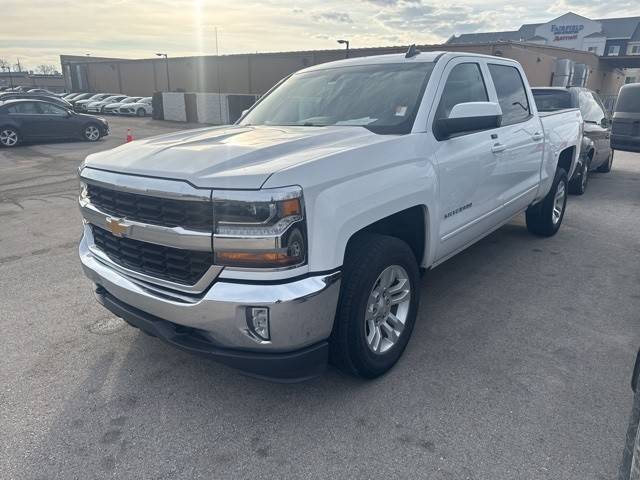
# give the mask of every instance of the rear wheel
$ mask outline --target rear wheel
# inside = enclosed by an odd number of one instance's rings
[[[559,229],[563,219],[566,207],[568,186],[567,178],[567,174],[564,169],[558,167],[551,188],[549,192],[542,202],[529,207],[526,212],[526,222],[528,230],[534,234],[542,236],[553,236]]]
[[[144,109],[142,108],[138,108],[136,113],[138,117],[144,117],[146,113]]]
[[[383,374],[395,365],[402,354],[410,338],[416,317],[419,297],[419,273],[417,263],[412,251],[406,243],[396,238],[377,234],[366,234],[352,241],[346,253],[340,300],[331,340],[331,359],[334,364],[346,372],[366,378],[373,378]]]
[[[603,163],[600,167],[598,167],[597,171],[603,173],[607,173],[611,171],[612,167],[614,152],[615,151],[611,150],[609,156],[606,161],[607,162]]]
[[[585,158],[582,165],[580,170],[569,183],[569,193],[577,195],[582,195],[585,193],[588,181],[591,156]]]
[[[13,127],[0,127],[0,145],[7,147],[15,147],[20,143],[21,139],[18,130]]]
[[[85,140],[92,142],[98,141],[101,137],[101,132],[99,127],[95,124],[90,124],[84,127],[83,136]]]

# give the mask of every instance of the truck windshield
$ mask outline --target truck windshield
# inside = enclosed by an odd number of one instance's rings
[[[542,90],[534,89],[533,94],[538,111],[543,112],[547,112],[565,109],[572,108],[571,92],[563,90]]]
[[[417,62],[409,64],[382,64],[331,68],[294,74],[254,107],[239,124],[245,125],[304,126],[362,126],[376,133],[387,134],[405,134],[410,132],[419,106],[420,100],[434,66],[434,62]]]

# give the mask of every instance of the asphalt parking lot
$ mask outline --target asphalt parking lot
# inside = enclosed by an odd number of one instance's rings
[[[631,399],[629,380],[640,337],[638,312],[640,305],[640,155],[617,152],[611,174],[594,174],[584,197],[570,197],[563,226],[557,236],[545,240],[528,235],[521,217],[424,276],[422,301],[416,327],[404,357],[388,375],[367,383],[330,370],[321,378],[295,385],[274,384],[245,377],[227,367],[175,350],[113,318],[93,300],[91,284],[83,277],[76,252],[81,222],[76,203],[76,167],[88,153],[123,144],[128,127],[136,138],[177,130],[186,126],[144,119],[110,119],[113,134],[99,143],[59,143],[0,150],[0,328],[2,332],[0,372],[0,477],[8,479],[189,478],[337,478],[522,479],[614,479],[622,448]]]

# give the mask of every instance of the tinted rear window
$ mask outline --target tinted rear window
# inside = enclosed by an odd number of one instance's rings
[[[616,105],[615,110],[617,112],[640,113],[640,85],[635,85],[631,86],[626,86],[621,89]]]
[[[571,96],[570,92],[561,90],[533,90],[533,94],[538,111],[545,112],[571,108]]]

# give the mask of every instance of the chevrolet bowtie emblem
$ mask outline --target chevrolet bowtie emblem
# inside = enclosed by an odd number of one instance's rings
[[[128,231],[129,227],[121,220],[110,217],[106,219],[106,226],[114,236],[121,237],[125,235]]]

